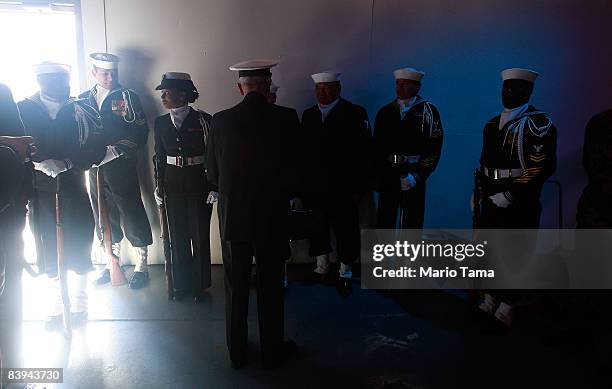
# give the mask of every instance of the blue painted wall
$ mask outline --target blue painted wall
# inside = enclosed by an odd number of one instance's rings
[[[431,177],[428,189],[426,225],[432,227],[467,227],[471,224],[469,202],[473,180],[472,173],[478,162],[484,123],[501,111],[499,70],[509,67],[529,67],[541,72],[542,76],[537,82],[531,103],[551,114],[559,130],[557,179],[564,185],[564,223],[566,228],[574,227],[576,203],[586,179],[580,163],[584,125],[593,114],[612,107],[612,2],[604,0],[575,1],[571,0],[507,1],[487,1],[483,0],[455,1],[444,0],[424,1],[376,0],[373,5],[372,32],[367,92],[355,93],[355,99],[366,106],[373,121],[378,107],[394,98],[394,82],[391,72],[397,67],[411,66],[424,70],[427,74],[423,81],[422,95],[434,102],[440,109],[445,129],[445,141],[442,158],[437,170]],[[554,186],[547,185],[543,195],[544,209],[542,227],[555,227],[558,222],[557,216],[558,196]]]

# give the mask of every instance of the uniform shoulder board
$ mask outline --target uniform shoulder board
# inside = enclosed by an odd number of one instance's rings
[[[527,124],[530,133],[538,137],[542,137],[548,134],[553,125],[552,120],[549,115],[544,112],[540,111],[534,111],[526,114],[527,119]]]

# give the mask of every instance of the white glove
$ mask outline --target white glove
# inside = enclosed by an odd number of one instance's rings
[[[163,204],[164,200],[162,196],[160,195],[159,188],[156,188],[154,192],[154,194],[155,200],[158,206]]]
[[[206,204],[212,204],[218,201],[218,196],[219,196],[218,192],[214,191],[210,191],[206,200]]]
[[[409,174],[405,177],[400,178],[401,186],[402,191],[407,191],[411,189],[417,185],[416,180],[414,176],[415,175]]]
[[[510,201],[504,193],[505,192],[500,192],[496,194],[489,197],[494,204],[498,207],[503,208],[507,208],[511,203],[511,199]]]
[[[61,160],[49,159],[41,162],[40,163],[34,162],[35,169],[40,171],[49,176],[55,178],[61,173],[69,169],[65,161]]]
[[[122,155],[121,151],[116,148],[115,146],[111,145],[107,146],[106,154],[103,160],[96,165],[93,166],[101,166],[115,159],[120,157]]]

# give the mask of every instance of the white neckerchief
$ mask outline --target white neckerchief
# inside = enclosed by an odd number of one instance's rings
[[[401,99],[397,99],[397,103],[399,107],[400,111],[401,119],[404,119],[405,116],[410,109],[414,104],[417,98],[418,97],[414,96],[412,98],[403,100]]]
[[[176,129],[179,130],[181,127],[183,122],[190,112],[190,106],[188,105],[184,105],[184,106],[176,108],[170,109],[170,116],[173,123]]]
[[[96,100],[99,110],[100,110],[104,101],[110,92],[111,91],[97,84],[96,87],[96,92],[97,90],[96,96]]]
[[[509,122],[515,119],[524,113],[529,107],[529,103],[526,104],[513,109],[509,109],[505,108],[501,114],[500,119],[499,129],[501,129]]]
[[[60,109],[64,102],[65,101],[59,101],[45,95],[41,92],[40,95],[40,99],[46,110],[51,118],[51,119],[55,120],[56,117]]]
[[[324,122],[332,109],[336,106],[339,101],[339,98],[338,98],[331,103],[327,105],[324,105],[318,104],[318,107],[322,115],[322,121]]]

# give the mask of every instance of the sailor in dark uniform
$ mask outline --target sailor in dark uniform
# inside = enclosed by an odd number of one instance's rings
[[[207,182],[205,164],[205,155],[211,117],[208,113],[192,108],[189,104],[194,103],[199,95],[188,73],[169,72],[164,75],[160,85],[155,88],[161,91],[161,100],[165,108],[171,110],[168,114],[158,117],[155,121],[155,153],[158,163],[158,180],[164,188],[156,188],[156,198],[159,204],[164,200],[159,194],[164,194],[172,248],[172,266],[174,297],[180,299],[186,292],[193,293],[195,299],[199,299],[201,292],[211,286],[210,232],[210,222],[212,211],[212,202],[216,201],[217,194]]]
[[[540,197],[543,184],[556,170],[556,146],[557,132],[549,115],[529,104],[534,85],[534,81],[538,74],[533,71],[521,69],[509,69],[502,72],[503,84],[502,98],[505,110],[486,124],[483,134],[483,145],[480,161],[483,178],[483,208],[480,228],[523,228],[538,229],[541,210]]]
[[[36,197],[30,200],[29,224],[34,234],[43,243],[37,247],[44,252],[37,253],[39,263],[43,260],[42,268],[47,275],[54,280],[55,292],[55,303],[51,309],[47,323],[51,327],[62,323],[62,306],[57,267],[56,223],[56,191],[60,189],[65,206],[62,210],[64,237],[62,249],[68,270],[72,270],[78,275],[71,306],[78,318],[85,318],[87,311],[87,296],[86,287],[87,273],[92,270],[91,255],[94,221],[85,182],[85,171],[104,157],[104,145],[92,143],[93,137],[101,135],[101,122],[95,109],[87,104],[87,100],[70,100],[70,65],[49,62],[44,62],[34,67],[41,90],[17,104],[27,134],[35,137],[37,152],[34,157]]]
[[[137,252],[137,262],[128,285],[132,290],[144,286],[148,280],[148,246],[152,244],[151,228],[143,205],[137,171],[137,152],[140,147],[146,144],[148,133],[147,121],[138,97],[135,92],[120,85],[118,78],[118,66],[119,58],[111,54],[103,53],[90,54],[93,64],[92,74],[97,83],[92,89],[79,96],[88,99],[91,105],[97,108],[102,118],[104,133],[107,139],[107,153],[100,166],[89,170],[90,194],[96,223],[98,227],[98,202],[96,176],[99,168],[104,172],[104,190],[109,216],[112,235],[113,251],[119,258],[119,247],[124,234]],[[96,281],[97,285],[110,282],[110,262]],[[100,230],[96,229],[100,240]]]
[[[583,191],[578,204],[577,223],[577,228],[612,228],[612,110],[608,110],[593,117],[589,122],[585,130],[582,161],[588,176],[588,183]]]
[[[340,73],[330,72],[323,72],[311,75],[315,85],[316,105],[305,110],[302,116],[301,135],[304,139],[305,157],[302,164],[303,176],[308,188],[304,197],[305,207],[313,209],[317,222],[311,237],[309,255],[317,259],[317,266],[314,271],[314,281],[322,281],[329,272],[329,254],[332,250],[330,230],[335,234],[337,259],[341,262],[337,284],[340,295],[346,297],[352,292],[352,265],[360,256],[360,231],[358,206],[362,195],[367,191],[369,182],[369,164],[368,147],[371,136],[369,123],[365,109],[340,97],[341,87],[339,79]]]
[[[439,112],[433,104],[418,95],[424,73],[411,68],[405,68],[394,71],[397,99],[381,108],[377,114],[374,126],[374,137],[377,159],[377,183],[379,195],[377,228],[395,229],[398,212],[400,209],[400,229],[419,229],[423,227],[425,207],[426,180],[435,169],[439,161],[443,140],[443,130]]]
[[[0,190],[0,350],[3,367],[13,367],[22,366],[21,324],[22,314],[21,276],[23,268],[24,256],[24,243],[22,235],[26,222],[26,190],[31,181],[32,168],[30,163],[33,138],[24,136],[24,130],[10,89],[4,85],[0,83],[0,180],[3,184]]]
[[[9,156],[11,149],[17,154],[21,162],[27,159],[28,164],[19,163],[20,168],[15,170],[15,177],[2,182],[10,187],[9,194],[10,202],[3,207],[2,217],[0,219],[0,244],[2,248],[0,255],[4,257],[6,286],[7,292],[4,298],[20,305],[21,297],[14,294],[19,292],[18,288],[11,287],[20,283],[23,264],[25,260],[24,255],[24,248],[23,231],[26,225],[27,199],[31,191],[31,179],[32,170],[30,150],[24,147],[24,142],[17,139],[23,139],[25,133],[21,119],[10,89],[5,84],[0,84],[0,137],[10,137],[2,141],[9,147],[4,149],[5,156],[10,162],[13,158]]]
[[[31,176],[31,168],[25,165],[30,156],[30,146],[33,142],[32,137],[10,137],[0,136],[0,182],[4,183],[0,189],[0,351],[3,367],[13,367],[22,366],[22,329],[21,282],[22,264],[16,255],[15,247],[20,247],[23,254],[23,242],[11,241],[6,239],[22,233],[22,229],[13,231],[20,226],[11,214],[11,209],[15,202],[20,202],[21,192],[21,183],[29,180]],[[7,122],[16,118],[0,116],[0,129],[4,125],[11,125]],[[4,97],[0,97],[0,105],[8,104]]]
[[[34,141],[32,137],[21,136],[17,137],[11,136],[0,136],[0,182],[9,183],[12,185],[3,185],[0,194],[0,307],[0,311],[8,312],[7,303],[2,296],[7,284],[11,287],[19,283],[12,276],[19,276],[21,272],[21,262],[23,254],[23,239],[15,239],[21,236],[23,231],[21,222],[15,218],[15,204],[21,204],[23,196],[22,189],[31,176],[30,168],[26,164],[31,157],[30,150]],[[0,133],[2,127],[8,125],[8,120],[16,119],[6,116],[0,116]],[[0,97],[0,104],[4,105],[10,103],[4,99],[9,95]],[[9,317],[0,315],[0,322]],[[4,88],[4,85],[0,84],[0,88]],[[25,214],[23,217],[25,225]]]
[[[485,126],[483,134],[483,143],[480,161],[482,201],[481,218],[475,226],[480,229],[538,229],[541,211],[540,196],[545,181],[554,173],[556,166],[557,131],[549,115],[529,104],[530,99],[538,73],[531,70],[513,68],[505,70],[501,73],[503,81],[502,98],[504,109],[502,113],[489,121]],[[499,291],[495,293],[486,294],[480,309],[492,315],[508,328],[512,321],[512,305],[520,296],[512,291]],[[527,251],[532,245],[522,242]]]
[[[254,256],[257,264],[257,293],[261,354],[264,367],[274,367],[283,363],[295,348],[295,343],[284,341],[284,306],[283,275],[284,261],[290,256],[288,222],[289,202],[297,185],[296,178],[297,155],[293,139],[300,125],[295,110],[271,104],[267,101],[271,80],[270,68],[276,65],[276,61],[254,60],[234,65],[229,69],[238,71],[239,79],[238,86],[244,98],[238,105],[213,115],[207,157],[208,180],[219,189],[218,211],[225,279],[226,303],[226,328],[229,353],[233,368],[241,368],[247,362],[247,323],[251,265]]]

